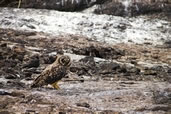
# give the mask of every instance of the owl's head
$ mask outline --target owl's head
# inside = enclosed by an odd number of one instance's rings
[[[65,66],[70,66],[71,64],[71,58],[69,56],[65,55],[60,55],[62,56],[57,57],[57,60],[60,65]]]

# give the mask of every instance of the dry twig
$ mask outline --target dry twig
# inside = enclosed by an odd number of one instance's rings
[[[23,0],[19,0],[18,4],[18,8],[20,8],[21,4],[21,1]]]

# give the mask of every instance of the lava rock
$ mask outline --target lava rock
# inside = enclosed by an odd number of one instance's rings
[[[7,79],[16,79],[18,77],[12,74],[9,74],[4,77]]]
[[[90,105],[88,103],[84,102],[82,103],[76,103],[77,106],[82,107],[90,108]]]
[[[55,55],[46,55],[46,54],[42,56],[43,63],[46,64],[51,64],[55,61],[57,56]]]
[[[91,66],[96,66],[94,58],[95,57],[89,56],[87,57],[86,57],[82,59],[79,60],[79,62],[84,62],[82,63],[89,64]]]
[[[166,41],[164,43],[164,47],[167,48],[171,48],[171,40]]]
[[[115,48],[110,46],[102,45],[104,44],[99,45],[87,44],[87,46],[85,47],[68,47],[74,54],[78,54],[95,57],[107,59],[115,59],[120,58],[120,57],[125,55],[125,51],[120,49]]]
[[[95,57],[92,57],[88,56],[90,57],[86,57],[82,59],[81,59],[77,62],[72,63],[70,67],[70,71],[77,74],[78,76],[85,75],[92,76],[93,73],[94,75],[97,69],[96,64],[94,58]]]
[[[86,48],[86,53],[85,51],[86,55],[90,55],[90,56],[102,58],[109,59],[115,59],[120,57],[126,54],[124,52],[123,50],[116,49],[109,47],[100,47],[102,46],[96,47],[92,45],[93,46],[91,46],[88,48]]]
[[[166,89],[162,91],[153,91],[153,98],[155,103],[158,104],[171,104],[171,89]]]
[[[6,48],[7,47],[7,43],[3,43],[1,44],[0,45],[1,48]]]
[[[167,14],[166,15],[171,11],[171,6],[169,2],[165,2],[169,0],[164,1],[166,0],[159,0],[161,1],[157,0],[152,1],[146,0],[134,1],[132,0],[131,2],[127,1],[111,0],[107,2],[106,2],[103,4],[102,4],[101,8],[96,9],[94,12],[98,14],[105,14],[119,16],[135,16],[143,14],[148,14],[159,13],[163,12]],[[163,5],[162,7],[160,6]]]
[[[26,96],[21,92],[17,91],[12,91],[10,94],[10,96],[23,98]]]
[[[10,95],[10,93],[5,91],[6,90],[0,90],[0,95]]]
[[[23,65],[23,68],[30,68],[35,67],[39,67],[40,63],[39,62],[39,55],[34,55],[32,56],[26,59],[29,59],[26,61],[25,62]]]
[[[8,80],[6,85],[10,86],[11,87],[26,88],[24,87],[26,87],[24,83],[17,81],[10,80],[9,82]]]
[[[0,114],[15,114],[15,113],[7,111],[0,111]]]
[[[153,70],[152,70],[148,69],[150,70],[146,70],[142,73],[145,75],[157,75],[157,72]]]
[[[150,110],[155,111],[170,111],[171,107],[171,106],[167,105],[169,106],[164,106],[160,105],[162,106],[158,106],[152,107],[152,109]]]
[[[97,72],[98,70],[99,74],[114,74],[112,73],[116,72],[117,69],[120,69],[120,65],[116,63],[110,62],[109,63],[105,62],[106,63],[101,63],[99,66]]]
[[[26,110],[25,114],[33,114],[31,113],[36,114],[39,114],[35,112],[37,111],[33,110]]]
[[[127,70],[129,73],[140,74],[140,71],[142,71],[138,68],[134,67],[130,67],[128,68],[127,69]]]

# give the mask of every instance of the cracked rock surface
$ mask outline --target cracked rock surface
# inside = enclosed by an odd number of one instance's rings
[[[84,13],[66,12],[61,12],[49,10],[20,9],[10,8],[0,8],[0,113],[5,114],[25,113],[26,114],[37,114],[57,113],[61,114],[70,113],[79,114],[83,113],[90,114],[147,114],[171,114],[171,39],[171,21],[149,16],[127,17],[120,17],[108,15],[100,15]],[[69,55],[73,61],[66,77],[59,82],[60,90],[56,90],[49,86],[31,89],[30,86],[33,81],[43,70],[46,66],[54,62],[57,54]]]
[[[0,29],[0,73],[1,71],[0,80],[0,113],[22,113],[20,112],[28,113],[69,113],[67,112],[76,113],[114,113],[118,114],[123,113],[156,113],[163,114],[171,112],[170,102],[171,94],[171,79],[171,62],[169,57],[171,54],[171,49],[167,47],[160,48],[154,46],[130,44],[124,44],[124,43],[112,45],[105,45],[104,43],[98,42],[82,36],[69,35],[63,36],[53,36],[44,33],[20,31],[8,29]],[[70,69],[70,73],[59,84],[61,88],[60,90],[55,90],[49,86],[41,87],[43,88],[30,89],[30,85],[35,77],[36,78],[47,65],[53,63],[56,57],[56,54],[65,54],[70,56],[73,61]]]

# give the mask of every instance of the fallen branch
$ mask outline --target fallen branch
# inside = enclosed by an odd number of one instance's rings
[[[20,8],[21,4],[21,0],[19,0],[18,4],[18,8]]]

